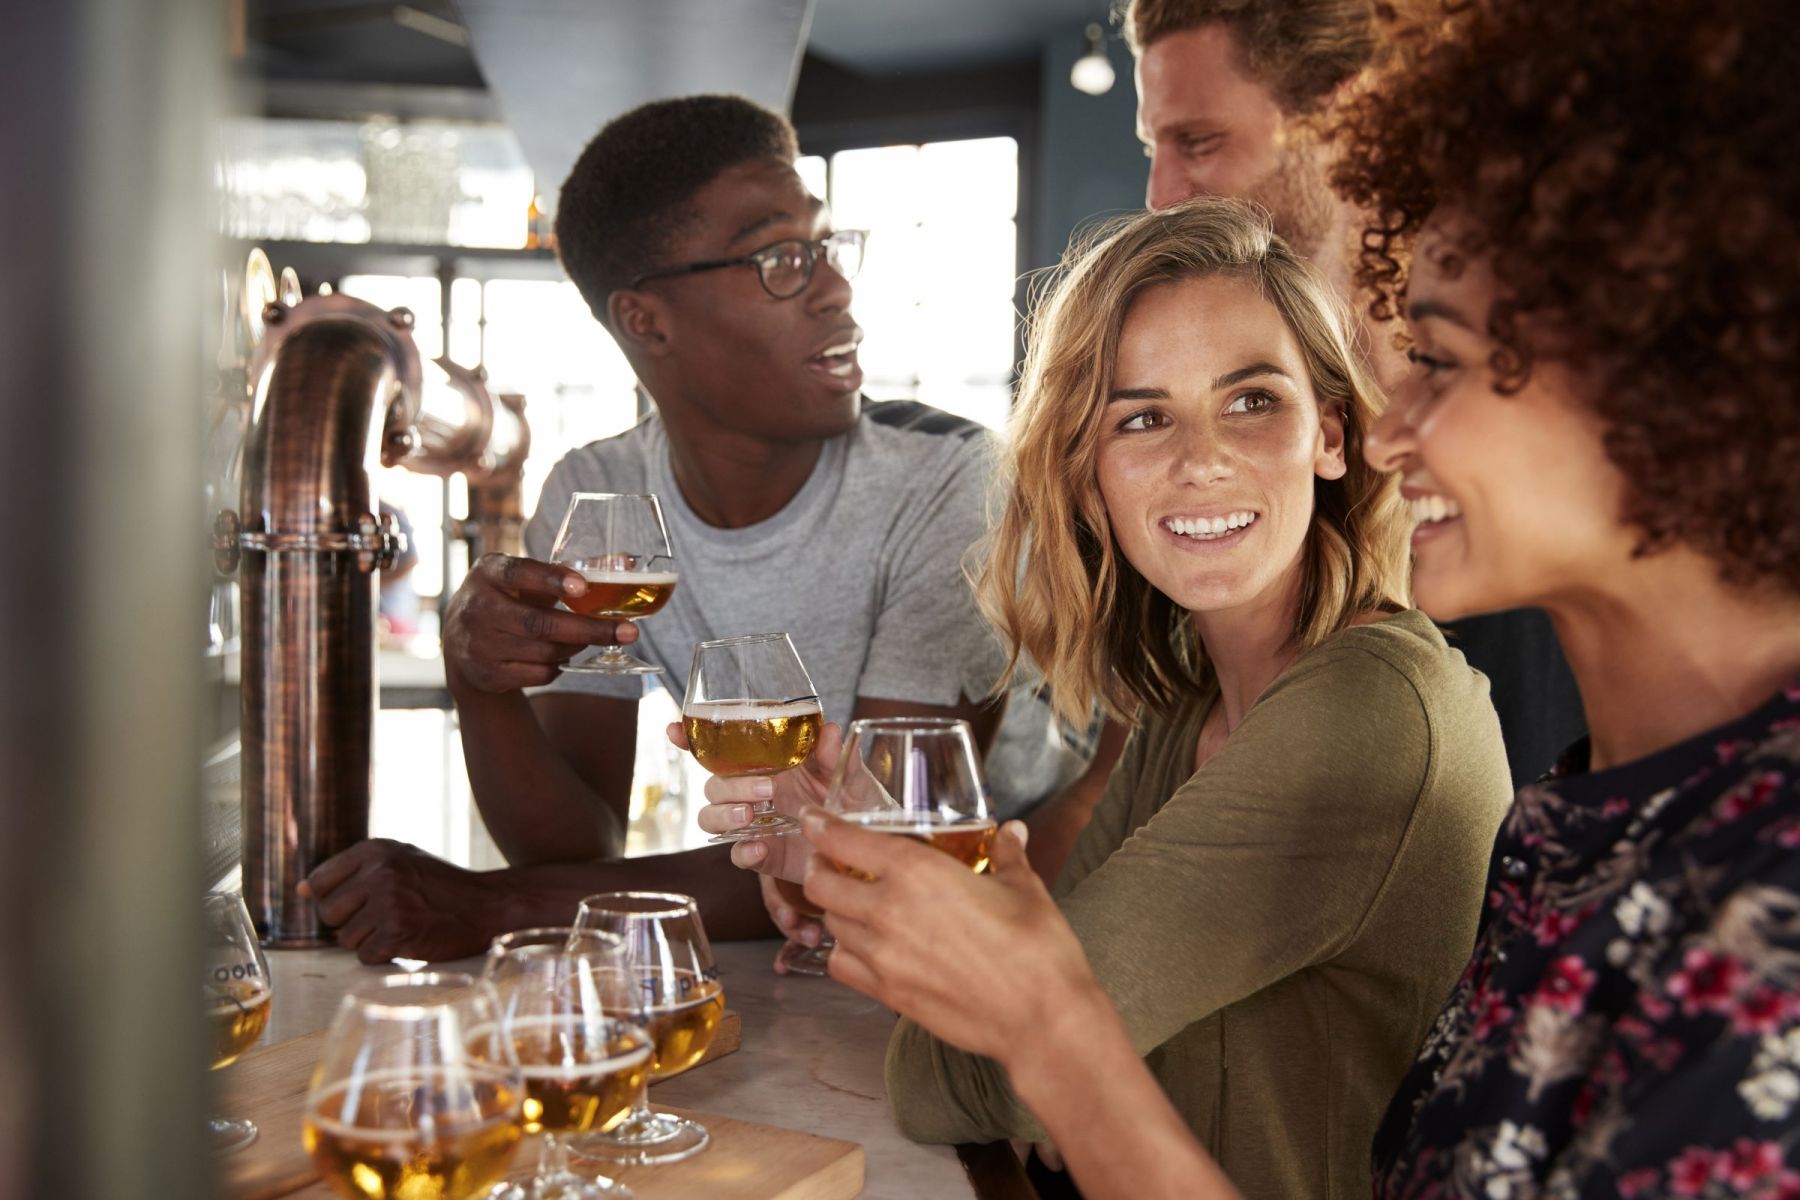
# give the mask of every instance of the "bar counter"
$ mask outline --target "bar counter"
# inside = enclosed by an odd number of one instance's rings
[[[778,941],[719,943],[714,948],[730,1009],[742,1015],[743,1048],[655,1087],[653,1101],[861,1143],[866,1157],[866,1183],[862,1196],[874,1200],[978,1196],[953,1147],[914,1145],[897,1131],[888,1112],[882,1077],[883,1058],[894,1018],[886,1008],[828,979],[777,976],[770,967]],[[275,997],[264,1044],[285,1041],[327,1026],[347,991],[400,968],[362,965],[347,950],[273,950],[267,954]],[[479,972],[479,959],[429,968]]]

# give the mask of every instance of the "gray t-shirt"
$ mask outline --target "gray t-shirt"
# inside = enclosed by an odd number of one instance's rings
[[[697,641],[761,632],[787,632],[808,669],[828,721],[848,722],[857,696],[946,706],[987,695],[1005,665],[1004,650],[976,608],[962,565],[971,547],[983,534],[994,465],[993,439],[981,426],[917,403],[866,403],[853,431],[826,443],[809,479],[781,512],[751,527],[722,530],[695,515],[672,476],[666,430],[654,413],[628,432],[572,451],[552,470],[525,533],[526,552],[546,560],[569,497],[575,491],[652,492],[660,498],[679,574],[676,590],[663,610],[639,623],[633,653],[663,668],[662,684],[680,701]],[[1081,756],[1058,739],[1047,707],[1024,687],[1015,690],[987,764],[999,815],[1012,816],[1063,784],[1081,767]],[[641,695],[640,678],[571,673],[561,676],[551,689],[630,698]]]

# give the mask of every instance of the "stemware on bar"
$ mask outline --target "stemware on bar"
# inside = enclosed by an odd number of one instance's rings
[[[497,1194],[493,1200],[630,1200],[630,1190],[603,1176],[580,1176],[570,1170],[566,1146],[568,1136],[610,1128],[627,1117],[647,1086],[653,1049],[646,1030],[619,1017],[628,999],[622,939],[608,932],[551,926],[518,931],[495,938],[483,974],[499,995],[502,1028],[518,1059],[523,1080],[525,1133],[541,1135],[542,1144],[536,1168],[513,1175],[513,1186]]]
[[[388,976],[345,997],[332,1024],[306,1100],[303,1142],[323,1178],[338,1194],[352,1200],[471,1200],[488,1195],[503,1178],[524,1135],[523,1080],[510,1041],[501,1034],[499,1000],[491,985],[468,974],[417,973]]]
[[[211,1068],[216,1071],[235,1061],[254,1044],[267,1026],[272,1006],[272,987],[264,954],[242,896],[234,892],[208,894],[203,901],[204,1000],[211,1039]],[[250,1144],[259,1135],[256,1125],[248,1119],[217,1116],[207,1117],[208,1139],[215,1152],[232,1152]]]
[[[621,1015],[646,1030],[653,1044],[651,1082],[673,1077],[702,1060],[725,1013],[724,992],[694,900],[684,895],[643,892],[622,892],[593,895],[581,901],[575,927],[608,931],[624,939],[625,979],[630,994]],[[625,1163],[654,1164],[679,1161],[703,1150],[711,1137],[701,1124],[673,1114],[653,1111],[641,1095],[629,1118],[608,1130],[576,1139],[570,1144],[574,1154]]]

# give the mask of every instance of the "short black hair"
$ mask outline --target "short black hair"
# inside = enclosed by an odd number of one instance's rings
[[[607,323],[607,297],[663,263],[671,238],[694,217],[691,199],[724,170],[749,162],[768,160],[794,161],[798,153],[796,134],[786,118],[741,96],[699,95],[651,102],[627,112],[605,125],[584,149],[561,189],[554,226],[561,262],[597,319]]]

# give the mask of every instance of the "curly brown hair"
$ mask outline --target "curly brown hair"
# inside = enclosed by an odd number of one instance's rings
[[[1215,23],[1224,24],[1233,35],[1240,63],[1245,72],[1269,89],[1282,110],[1293,115],[1319,110],[1340,86],[1372,63],[1378,44],[1373,0],[1116,0],[1113,19],[1123,25],[1126,42],[1137,56],[1165,36]]]
[[[607,324],[607,299],[613,291],[629,286],[633,279],[661,265],[671,240],[693,217],[692,198],[724,170],[745,163],[768,159],[792,162],[797,156],[796,134],[786,118],[743,97],[732,95],[696,95],[650,102],[609,121],[585,147],[560,190],[555,222],[559,258],[598,321]]]
[[[1496,387],[1505,394],[1521,387],[1537,361],[1558,361],[1589,382],[1584,400],[1606,423],[1605,451],[1628,480],[1623,519],[1642,530],[1640,555],[1683,543],[1719,563],[1726,581],[1800,587],[1800,155],[1800,50],[1789,0],[1581,0],[1447,0],[1434,19],[1392,22],[1397,58],[1377,84],[1339,109],[1333,127],[1342,152],[1332,183],[1369,215],[1357,270],[1377,319],[1403,311],[1408,256],[1423,222],[1440,206],[1456,215],[1455,255],[1490,261],[1501,292],[1487,317]]]

